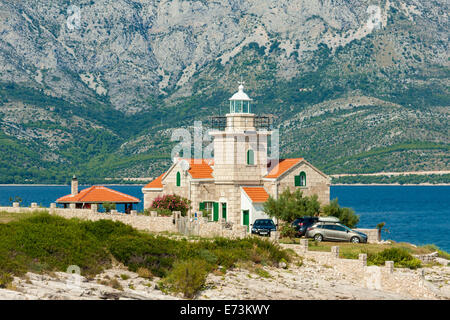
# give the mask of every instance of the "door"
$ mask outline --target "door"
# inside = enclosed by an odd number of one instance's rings
[[[218,221],[219,219],[219,203],[215,202],[214,201],[213,208],[213,221]]]
[[[346,228],[345,228],[341,226],[335,225],[336,238],[339,240],[350,240],[349,238],[349,234]]]
[[[325,240],[337,240],[337,233],[335,229],[335,225],[323,225],[322,227],[322,231],[324,239]]]
[[[227,205],[226,203],[222,203],[222,218],[226,220],[225,221],[227,220]]]
[[[248,230],[249,224],[249,210],[243,210],[243,225],[247,226],[247,230]]]

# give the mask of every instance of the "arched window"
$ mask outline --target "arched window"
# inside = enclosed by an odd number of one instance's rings
[[[295,176],[295,186],[306,186],[306,173],[302,171],[298,176]]]
[[[254,151],[250,149],[247,152],[247,165],[254,165]]]
[[[181,186],[181,176],[180,172],[177,172],[176,179],[176,185],[177,187]]]

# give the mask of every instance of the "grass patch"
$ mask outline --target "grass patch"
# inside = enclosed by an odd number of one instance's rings
[[[369,254],[367,260],[367,265],[384,265],[386,261],[394,261],[394,267],[401,267],[413,269],[421,268],[421,261],[414,257],[406,250],[402,248],[389,248],[375,254]]]
[[[309,250],[312,251],[330,252],[332,246],[340,246],[340,257],[350,259],[358,259],[360,253],[371,254],[375,254],[380,252],[386,249],[392,248],[396,248],[406,250],[408,253],[417,255],[422,254],[426,254],[434,252],[435,250],[428,246],[417,247],[411,244],[407,243],[399,243],[391,241],[391,244],[379,244],[369,243],[361,244],[363,243],[356,244],[348,242],[317,242],[313,240],[309,240]],[[442,255],[445,255],[444,251]]]
[[[421,247],[421,248],[434,252],[438,252],[438,256],[445,259],[450,260],[450,253],[444,251],[440,249],[440,248],[433,244],[429,244]]]
[[[261,268],[256,268],[255,271],[255,273],[259,276],[263,278],[271,278],[271,276],[269,272]]]
[[[309,250],[313,251],[330,252],[332,246],[340,246],[340,258],[353,259],[358,259],[360,254],[368,254],[368,265],[382,265],[386,261],[394,261],[394,265],[397,267],[405,267],[413,269],[420,267],[420,260],[414,258],[412,255],[428,254],[437,251],[440,257],[450,259],[450,254],[440,249],[435,245],[415,246],[411,244],[402,242],[398,243],[393,241],[391,244],[358,244],[343,242],[318,242],[311,240],[309,242]]]
[[[21,212],[17,213],[4,211],[0,211],[0,223],[6,223],[23,219],[29,218],[35,215],[42,214],[40,213],[45,213],[48,211],[39,210],[35,210],[37,211],[29,212]]]

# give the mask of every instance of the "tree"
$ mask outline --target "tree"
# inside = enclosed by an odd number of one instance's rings
[[[340,222],[350,228],[354,228],[357,224],[359,221],[359,216],[355,214],[354,210],[350,208],[346,208],[340,207],[338,203],[338,199],[336,198],[329,203],[331,204],[325,205],[322,209],[323,215],[326,216],[331,216],[339,218]]]
[[[317,216],[320,212],[320,204],[317,195],[315,195],[308,197],[304,197],[302,192],[300,189],[296,189],[293,193],[288,189],[284,190],[277,200],[271,197],[264,203],[263,208],[264,212],[271,217],[274,217],[285,222],[289,223],[302,216]]]
[[[106,213],[111,212],[111,210],[115,210],[116,208],[116,204],[114,203],[106,202],[105,201],[102,205],[105,210]]]

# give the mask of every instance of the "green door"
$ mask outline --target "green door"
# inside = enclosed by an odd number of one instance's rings
[[[226,203],[222,203],[222,218],[226,220],[227,218],[227,205]]]
[[[214,221],[218,221],[219,219],[219,203],[215,202],[213,204],[213,219]]]
[[[246,225],[247,226],[247,230],[248,230],[249,224],[249,210],[243,210],[243,225]]]

